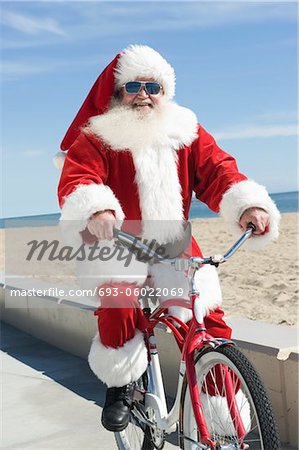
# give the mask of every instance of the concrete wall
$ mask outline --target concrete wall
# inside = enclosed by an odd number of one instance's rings
[[[254,322],[244,319],[232,319],[227,321],[233,329],[235,340],[240,348],[257,369],[266,386],[274,408],[277,419],[282,441],[298,448],[298,352],[295,348],[297,344],[297,330],[293,328],[276,326]],[[87,302],[83,303],[76,302],[72,299],[65,299],[58,303],[58,299],[54,297],[21,296],[16,298],[11,295],[11,287],[0,287],[0,303],[2,320],[22,330],[73,354],[86,358],[88,354],[91,340],[97,329],[96,321],[93,315],[94,306]],[[162,367],[169,395],[174,396],[177,380],[174,376],[177,371],[179,359],[179,354],[172,335],[161,328],[157,331],[158,345],[161,357]],[[45,288],[45,283],[37,281],[37,285]]]

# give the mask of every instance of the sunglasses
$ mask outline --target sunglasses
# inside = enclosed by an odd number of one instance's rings
[[[152,95],[158,95],[163,88],[159,83],[155,82],[132,81],[126,83],[122,86],[125,88],[125,92],[128,94],[136,94],[140,92],[142,88],[143,87],[144,87],[147,94]]]

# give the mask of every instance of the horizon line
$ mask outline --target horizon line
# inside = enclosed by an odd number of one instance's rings
[[[60,214],[60,211],[56,211],[58,212],[42,213],[38,214],[34,214],[18,216],[4,217],[0,217],[0,220],[7,220],[25,218],[32,218],[36,217],[45,216],[51,215]],[[292,191],[287,191],[273,192],[269,193],[270,197],[272,195],[284,194],[291,193],[298,193],[299,195],[299,190],[290,190]],[[192,196],[192,202],[194,198],[197,201],[201,201]],[[202,201],[201,203],[204,205],[205,205]]]

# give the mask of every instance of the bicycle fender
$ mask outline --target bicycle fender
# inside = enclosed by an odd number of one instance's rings
[[[166,420],[167,416],[167,412],[160,398],[155,395],[150,393],[146,393],[145,398],[145,408],[146,410],[150,409],[154,410],[156,418],[158,428],[165,430],[167,426]]]

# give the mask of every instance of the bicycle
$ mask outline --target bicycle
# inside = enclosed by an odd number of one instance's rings
[[[172,258],[165,258],[131,234],[118,230],[114,232],[115,237],[121,245],[128,247],[133,253],[146,252],[152,263],[172,265],[175,270],[187,273],[190,289],[190,301],[174,299],[165,301],[151,312],[148,302],[143,309],[148,325],[143,335],[148,352],[148,365],[147,370],[137,383],[129,426],[123,431],[115,433],[116,444],[120,450],[162,450],[165,440],[165,433],[173,432],[178,422],[178,439],[180,448],[187,450],[203,449],[208,450],[232,450],[240,449],[277,450],[281,448],[276,423],[271,404],[262,381],[251,364],[231,340],[214,338],[207,333],[199,304],[199,295],[194,280],[195,272],[204,264],[218,265],[227,261],[251,235],[255,228],[251,224],[245,232],[225,254],[208,257]],[[176,397],[172,409],[168,412],[155,335],[155,328],[159,322],[166,325],[172,332],[181,353],[181,357]],[[193,316],[188,325],[167,312],[170,306],[181,306],[192,310]],[[226,411],[225,417],[219,418],[219,407]]]

